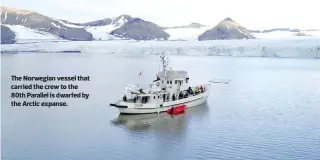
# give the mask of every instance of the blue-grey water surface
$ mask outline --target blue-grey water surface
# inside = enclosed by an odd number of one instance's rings
[[[2,160],[9,160],[139,160],[145,159],[172,160],[183,160],[208,159],[231,160],[251,159],[268,160],[288,160],[292,159],[311,160],[320,159],[320,61],[311,59],[286,59],[210,57],[170,56],[170,64],[175,69],[183,69],[188,71],[191,83],[205,83],[215,78],[232,80],[229,84],[213,84],[211,94],[206,104],[187,110],[185,114],[171,117],[165,113],[129,116],[120,116],[118,110],[108,105],[123,96],[125,85],[130,84],[142,84],[150,82],[156,78],[155,74],[159,69],[158,56],[83,54],[2,54],[1,66],[2,70],[1,84],[2,134]],[[10,107],[10,88],[11,80],[10,75],[48,76],[70,76],[77,75],[90,76],[91,82],[72,82],[79,85],[79,91],[91,94],[88,100],[78,99],[68,99],[68,107]],[[47,84],[55,84],[58,82],[47,82]],[[51,98],[47,101],[57,101]],[[137,75],[142,71],[142,76]]]

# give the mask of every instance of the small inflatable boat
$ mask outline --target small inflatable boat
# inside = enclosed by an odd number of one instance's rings
[[[179,114],[184,112],[186,108],[186,105],[177,105],[179,106],[175,106],[173,107],[168,109],[167,112],[169,114]]]

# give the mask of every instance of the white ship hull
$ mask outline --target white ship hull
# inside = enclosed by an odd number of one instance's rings
[[[160,104],[144,104],[140,106],[135,105],[131,103],[121,102],[116,105],[120,106],[125,106],[123,107],[118,107],[120,114],[143,114],[156,113],[165,112],[170,108],[173,106],[175,106],[183,104],[188,108],[194,107],[206,103],[207,100],[210,94],[210,88],[203,93],[201,93],[197,95],[188,97],[189,98],[185,98],[173,101],[165,102],[162,103],[162,107],[160,107]]]

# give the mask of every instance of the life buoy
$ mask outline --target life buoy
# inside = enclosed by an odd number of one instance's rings
[[[157,82],[156,85],[159,86],[160,84],[160,82]]]

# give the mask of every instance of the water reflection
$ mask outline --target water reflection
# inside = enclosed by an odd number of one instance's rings
[[[204,114],[208,114],[209,107],[206,103],[197,107],[189,108],[185,111],[185,113],[178,115],[171,115],[166,113],[154,114],[131,115],[121,115],[121,114],[115,119],[110,122],[115,126],[122,127],[131,131],[139,131],[150,130],[160,132],[177,132],[182,131],[186,129],[187,125],[191,120],[193,118],[202,117],[206,115]]]

